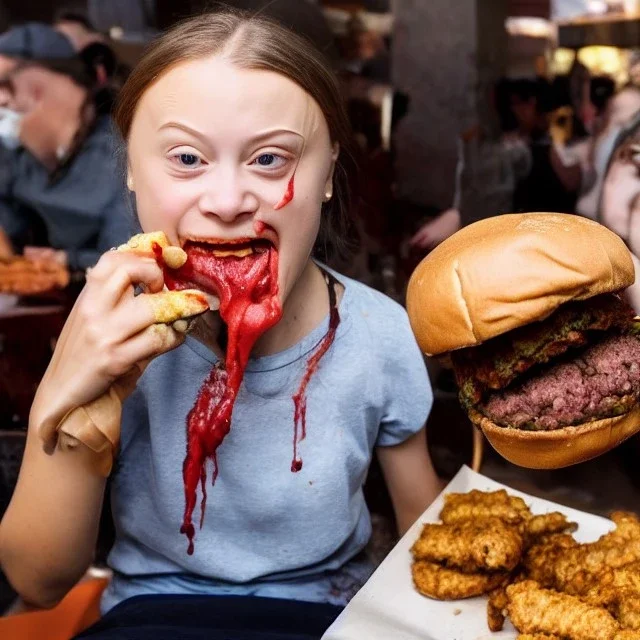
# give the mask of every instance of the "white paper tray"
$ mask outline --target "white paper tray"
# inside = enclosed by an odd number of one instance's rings
[[[435,501],[402,538],[368,581],[323,636],[324,640],[515,640],[517,634],[508,621],[503,632],[491,633],[488,629],[486,619],[486,597],[446,602],[436,601],[422,596],[414,589],[411,576],[411,561],[410,548],[421,532],[423,522],[439,522],[438,515],[443,506],[444,494],[454,492],[466,492],[471,490],[494,491],[504,487],[510,494],[523,497],[535,515],[559,510],[580,526],[574,536],[581,542],[593,541],[614,527],[609,520],[546,501],[512,489],[474,472],[465,465]]]

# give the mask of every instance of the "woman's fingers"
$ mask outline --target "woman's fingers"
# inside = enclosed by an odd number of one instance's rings
[[[150,359],[167,352],[179,346],[186,339],[184,334],[175,330],[171,326],[164,324],[153,324],[140,332],[136,335],[119,346],[114,355],[117,362],[118,358],[123,362],[139,362]]]
[[[91,301],[100,312],[105,312],[115,306],[126,292],[133,292],[134,285],[142,285],[146,291],[153,293],[161,291],[164,285],[164,280],[162,270],[153,258],[136,255],[132,253],[121,253],[114,250],[103,255],[95,267],[88,273],[86,291]]]
[[[166,291],[150,294],[144,293],[122,302],[113,312],[109,323],[118,334],[122,336],[125,340],[137,334],[153,324],[172,324],[182,320],[188,320],[209,310],[208,302],[200,292],[191,290],[183,291]]]

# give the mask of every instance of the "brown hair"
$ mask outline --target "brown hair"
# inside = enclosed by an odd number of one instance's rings
[[[322,259],[345,258],[350,247],[349,237],[353,234],[352,211],[352,187],[356,173],[350,124],[343,102],[338,81],[321,53],[308,41],[268,18],[239,11],[226,10],[206,13],[183,21],[166,32],[151,45],[132,72],[120,93],[115,112],[115,121],[124,141],[128,138],[137,106],[143,94],[160,76],[178,63],[222,54],[240,68],[271,71],[287,77],[303,89],[318,103],[327,123],[331,139],[340,145],[340,154],[335,166],[333,198],[323,206],[323,215],[314,253]]]

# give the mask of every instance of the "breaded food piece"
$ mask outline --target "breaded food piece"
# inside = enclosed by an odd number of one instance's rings
[[[542,585],[542,586],[553,587],[556,581],[555,568],[556,563],[559,557],[568,550],[579,546],[578,542],[569,534],[557,534],[552,535],[532,546],[526,553],[523,559],[523,565],[528,576]]]
[[[640,538],[627,540],[622,538],[616,541],[610,538],[606,540],[586,545],[580,545],[565,552],[555,559],[553,566],[554,582],[553,586],[557,589],[574,594],[585,594],[607,569],[618,569],[636,562],[640,560]]]
[[[640,595],[636,593],[622,592],[619,598],[616,609],[613,614],[623,628],[635,631],[640,633]]]
[[[640,597],[640,563],[635,563],[616,569],[606,569],[593,577],[594,585],[583,598],[584,601],[594,605],[606,607],[616,618],[620,601],[624,598],[635,598]],[[636,624],[628,624],[630,628],[636,629]]]
[[[570,543],[566,537],[561,545],[559,537],[553,536],[547,541],[535,545],[527,551],[523,562],[530,577],[545,586],[574,595],[585,596],[596,587],[607,582],[607,573],[640,562],[640,522],[634,518],[626,516],[619,518],[616,529],[604,535],[596,542],[585,544]]]
[[[143,233],[135,235],[125,244],[119,246],[117,250],[127,252],[133,252],[141,255],[145,255],[159,259],[161,255],[164,264],[171,269],[177,269],[183,266],[187,259],[187,255],[181,247],[171,245],[167,237],[164,232],[158,231],[159,232]]]
[[[505,489],[493,492],[483,492],[476,490],[461,494],[453,493],[445,495],[445,504],[440,514],[441,521],[446,524],[454,524],[471,520],[476,521],[490,519],[499,519],[508,524],[518,524],[527,520],[532,516],[525,502],[521,498],[508,495]]]
[[[614,640],[640,640],[640,632],[635,631],[631,630],[621,630],[614,636]]]
[[[413,563],[412,570],[413,579],[416,588],[422,595],[439,600],[454,600],[475,597],[489,592],[500,584],[506,578],[504,573],[482,573],[468,574],[446,568],[434,563],[420,560]]]
[[[495,632],[502,631],[507,614],[508,602],[506,591],[506,585],[502,585],[490,592],[487,604],[487,623],[490,631]]]
[[[526,573],[520,570],[509,575],[505,580],[502,585],[490,592],[487,604],[487,623],[490,630],[494,632],[502,631],[508,612],[508,600],[506,590],[508,586],[527,579]]]
[[[634,513],[625,511],[615,511],[611,513],[610,518],[614,523],[619,524],[623,522],[640,522],[640,519],[638,515]]]
[[[472,521],[453,525],[425,524],[420,537],[413,545],[412,552],[415,559],[434,562],[469,573],[480,570],[493,571],[512,571],[519,562],[523,551],[523,539],[517,529],[498,520],[477,522]]]
[[[522,634],[518,635],[517,640],[564,640],[560,636],[544,634],[540,633],[541,634]]]
[[[605,609],[591,606],[572,596],[542,588],[534,581],[524,581],[507,587],[509,617],[519,632],[529,634],[543,633],[565,637],[571,640],[613,640],[620,627],[616,620]]]
[[[523,526],[526,539],[532,543],[536,540],[544,536],[565,533],[571,533],[577,530],[578,526],[577,523],[570,522],[565,515],[559,512],[554,512],[546,514],[532,516]]]

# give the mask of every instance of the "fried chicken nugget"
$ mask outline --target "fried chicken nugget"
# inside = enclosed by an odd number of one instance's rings
[[[618,569],[636,562],[640,560],[640,538],[627,538],[623,534],[618,538],[612,537],[603,539],[591,544],[581,545],[568,549],[556,558],[551,569],[553,573],[553,586],[557,589],[568,593],[581,595],[587,593],[598,581],[600,576],[608,569]]]
[[[502,630],[505,622],[507,612],[508,602],[506,591],[506,585],[502,585],[490,592],[487,604],[487,624],[491,632],[497,632]]]
[[[440,514],[441,521],[446,524],[453,524],[465,521],[497,518],[509,524],[518,524],[527,520],[532,516],[524,500],[518,497],[510,496],[505,489],[493,492],[484,492],[476,490],[461,494],[453,493],[445,495],[445,504]]]
[[[417,590],[422,594],[433,599],[442,600],[452,600],[463,599],[477,596],[487,593],[498,586],[505,578],[505,573],[469,574],[446,568],[434,563],[420,560],[415,562],[412,567],[413,580]]]
[[[544,634],[522,634],[518,635],[517,640],[561,640],[563,639],[559,636]]]
[[[640,632],[640,595],[627,592],[621,592],[615,612],[614,616],[623,628],[637,632]]]
[[[435,562],[469,573],[480,570],[494,571],[498,570],[509,571],[513,570],[519,562],[523,551],[523,539],[517,529],[498,520],[479,522],[467,522],[453,525],[425,524],[420,537],[413,545],[412,552],[415,559]]]
[[[636,514],[631,512],[621,511],[615,511],[611,513],[610,518],[614,523],[619,524],[623,522],[640,522],[640,517]]]
[[[521,569],[511,574],[510,574],[500,586],[489,593],[489,597],[487,603],[487,625],[492,632],[497,632],[502,630],[508,613],[508,599],[506,591],[508,586],[527,579],[526,573]]]
[[[570,522],[565,515],[559,512],[554,512],[546,514],[538,515],[533,516],[523,524],[523,529],[527,540],[530,544],[545,536],[564,533],[570,533],[576,531],[578,527],[577,523]]]
[[[621,630],[614,636],[614,640],[640,640],[640,633],[636,631],[630,630]]]
[[[570,534],[555,534],[541,540],[527,551],[523,559],[523,564],[528,576],[543,586],[550,587],[554,587],[556,579],[555,565],[558,558],[569,549],[579,546],[577,541]]]
[[[508,611],[512,622],[520,633],[531,634],[543,633],[565,637],[571,640],[613,640],[620,628],[616,620],[604,609],[586,604],[573,596],[542,588],[534,581],[527,580],[507,587],[507,595],[509,600]]]
[[[594,585],[583,598],[587,603],[607,608],[617,619],[619,604],[623,598],[640,598],[640,563],[634,563],[617,569],[611,569],[607,568],[600,573],[593,575]],[[634,623],[622,625],[635,629],[640,629]]]

